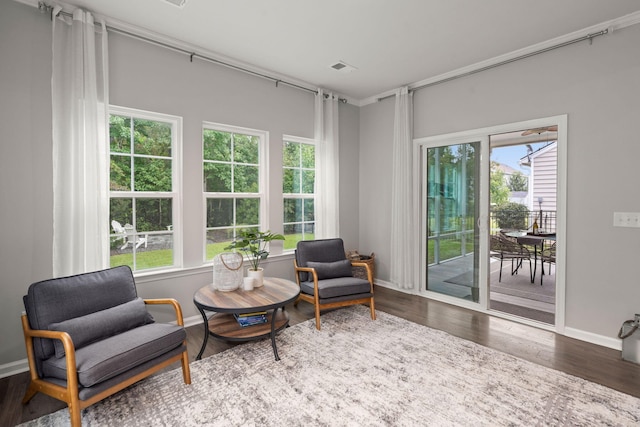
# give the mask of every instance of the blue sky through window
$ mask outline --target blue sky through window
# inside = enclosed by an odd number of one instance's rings
[[[526,155],[528,150],[526,144],[517,145],[502,147],[493,147],[491,151],[491,160],[502,164],[506,164],[516,170],[521,171],[524,175],[529,175],[530,171],[530,167],[524,167],[519,165],[519,160]],[[545,142],[543,143],[534,143],[530,144],[534,152],[549,143]]]

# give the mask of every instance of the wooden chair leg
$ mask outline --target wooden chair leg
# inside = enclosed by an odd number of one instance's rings
[[[182,355],[182,361],[181,359],[183,375],[184,383],[187,384],[191,384],[190,370],[188,356],[187,352],[185,350]]]
[[[315,304],[315,318],[316,328],[317,330],[321,330],[320,321],[320,308],[318,304]]]
[[[73,427],[82,427],[81,418],[81,412],[79,402],[76,400],[71,400],[73,401],[68,404],[69,409],[71,425]]]
[[[374,298],[371,298],[370,301],[370,308],[371,316],[372,320],[376,320],[375,307]]]
[[[22,403],[23,404],[27,404],[35,395],[38,391],[35,387],[33,383],[31,382],[23,398]]]

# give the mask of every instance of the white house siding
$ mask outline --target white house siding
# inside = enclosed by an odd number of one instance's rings
[[[540,226],[546,229],[555,229],[555,213],[557,204],[556,200],[558,176],[558,144],[554,142],[537,152],[531,156],[531,181],[532,186],[531,190],[530,209],[536,211],[540,209],[537,198],[542,197],[542,202],[543,218],[539,220]]]
[[[556,211],[557,205],[556,201],[557,189],[557,144],[555,142],[535,153],[532,155],[531,180],[532,187],[530,192],[532,196],[530,202],[530,209],[535,211],[540,209],[538,201],[539,197],[543,197],[542,210],[547,211]]]

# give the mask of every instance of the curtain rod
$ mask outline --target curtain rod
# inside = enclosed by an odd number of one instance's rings
[[[184,54],[189,55],[190,61],[193,62],[193,58],[197,58],[220,65],[275,82],[276,88],[280,84],[282,84],[313,93],[318,94],[317,90],[308,88],[303,86],[254,71],[194,52],[178,47],[134,33],[111,26],[107,24],[106,28],[110,31],[134,38]],[[54,18],[53,13],[54,7],[42,1],[38,1],[38,10],[49,12],[52,21]],[[69,17],[74,17],[71,13],[60,10],[55,16],[62,15]],[[337,98],[341,103],[347,103],[347,99],[343,98]],[[325,94],[325,100],[329,95]]]
[[[411,91],[415,91],[468,76],[521,60],[560,48],[587,40],[592,44],[593,38],[608,34],[609,30],[605,29],[595,33],[591,33],[584,36],[544,48],[536,51],[531,52],[490,65],[442,79],[418,86],[409,90]],[[391,94],[377,99],[379,101],[395,96],[395,94]]]

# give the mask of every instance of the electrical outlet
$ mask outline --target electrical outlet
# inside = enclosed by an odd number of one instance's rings
[[[640,213],[634,212],[614,212],[614,216],[613,225],[615,227],[625,227],[640,228]]]

